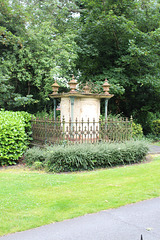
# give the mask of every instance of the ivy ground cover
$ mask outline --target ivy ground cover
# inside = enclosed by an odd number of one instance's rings
[[[83,172],[78,172],[66,174],[48,174],[41,171],[38,172],[16,167],[7,169],[1,168],[0,173],[0,235],[8,234],[13,232],[25,230],[54,222],[72,218],[88,213],[92,213],[111,208],[116,208],[120,206],[160,196],[160,180],[159,176],[160,168],[160,156],[154,156],[153,160],[149,162],[138,164],[93,171]]]

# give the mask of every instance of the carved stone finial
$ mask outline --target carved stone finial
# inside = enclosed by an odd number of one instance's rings
[[[53,94],[57,94],[58,92],[59,86],[57,82],[56,83],[56,79],[54,84],[52,84],[51,88],[52,86]]]
[[[86,83],[86,84],[83,88],[83,90],[85,94],[89,94],[90,92],[90,86],[89,88],[88,83]]]
[[[104,95],[111,95],[109,93],[110,83],[109,85],[108,81],[106,77],[104,84],[102,85],[104,93],[106,94]]]
[[[71,93],[75,92],[77,84],[77,82],[74,77],[74,74],[72,77],[72,80],[68,83],[70,87],[71,91],[70,90]]]

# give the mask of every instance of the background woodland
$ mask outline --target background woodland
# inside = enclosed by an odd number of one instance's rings
[[[52,91],[51,86],[56,79],[61,86],[60,91],[67,91],[66,85],[73,75],[81,84],[89,81],[91,88],[94,84],[94,91],[101,91],[101,85],[106,77],[111,85],[110,91],[114,96],[109,103],[109,111],[113,114],[120,114],[127,117],[133,116],[134,119],[143,126],[144,133],[147,134],[151,131],[151,122],[155,119],[160,118],[160,1],[144,0],[70,0],[0,0],[0,108],[16,111],[22,110],[32,113],[42,112],[45,108],[48,112],[53,106],[53,100],[47,96]],[[103,102],[102,104],[102,114],[103,112]]]

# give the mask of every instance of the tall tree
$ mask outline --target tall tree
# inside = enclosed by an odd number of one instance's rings
[[[0,90],[1,98],[1,107],[10,108],[14,108],[29,109],[34,111],[46,104],[49,99],[48,94],[51,90],[51,85],[54,81],[53,78],[67,78],[72,74],[72,70],[74,67],[74,61],[76,57],[76,45],[74,40],[75,34],[75,28],[71,27],[73,19],[67,5],[65,3],[57,2],[56,4],[52,1],[48,0],[44,1],[20,1],[18,0],[8,1],[1,0],[0,37],[0,47],[1,51],[0,58],[1,80],[4,84],[9,85],[10,93],[7,98],[2,97],[2,93],[4,96],[4,91]],[[35,104],[27,108],[32,102]],[[61,23],[57,20],[61,18]],[[5,78],[7,81],[3,82]],[[64,23],[62,28],[62,22]]]
[[[115,96],[111,101],[112,111],[118,113],[123,112],[124,115],[129,116],[133,114],[144,127],[145,132],[147,133],[149,129],[147,125],[149,120],[155,117],[159,114],[160,104],[160,80],[159,76],[160,64],[159,50],[160,38],[159,32],[160,28],[160,22],[159,15],[160,5],[155,1],[142,0],[138,1],[134,0],[120,0],[116,1],[108,0],[85,0],[77,2],[83,11],[82,11],[80,19],[82,24],[77,37],[77,43],[79,47],[77,65],[77,67],[80,71],[81,75],[80,80],[85,81],[91,79],[95,82],[99,82],[107,77],[112,85],[111,89]]]

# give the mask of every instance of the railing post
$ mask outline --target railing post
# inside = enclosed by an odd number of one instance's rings
[[[93,142],[95,142],[95,118],[93,118]]]
[[[99,138],[100,142],[102,139],[100,139],[102,137],[101,134],[101,129],[102,131],[101,126],[101,117],[99,117]]]
[[[108,99],[105,99],[105,119],[107,119],[108,113]]]
[[[73,130],[73,126],[74,116],[74,97],[70,97],[71,105],[71,132]]]
[[[89,123],[89,117],[87,121],[88,129],[88,141],[86,142],[89,142],[90,135],[90,131],[89,127],[90,123],[89,125],[90,121]]]
[[[56,120],[56,99],[54,97],[54,120]]]
[[[83,117],[82,119],[82,123],[81,121],[82,128],[81,132],[82,138],[82,144],[83,142],[83,136],[84,132],[83,125],[84,121],[83,123]]]
[[[133,136],[133,119],[132,114],[130,118],[131,126],[131,140]]]
[[[69,134],[70,138],[69,136],[70,140],[72,137],[72,121],[70,117],[69,122]]]
[[[75,132],[76,138],[76,142],[77,144],[77,140],[78,130],[78,119],[76,117],[75,126]]]
[[[45,144],[47,144],[47,128],[46,119],[47,117],[45,115]]]
[[[65,119],[63,115],[62,122],[62,132],[63,140],[65,140]]]

